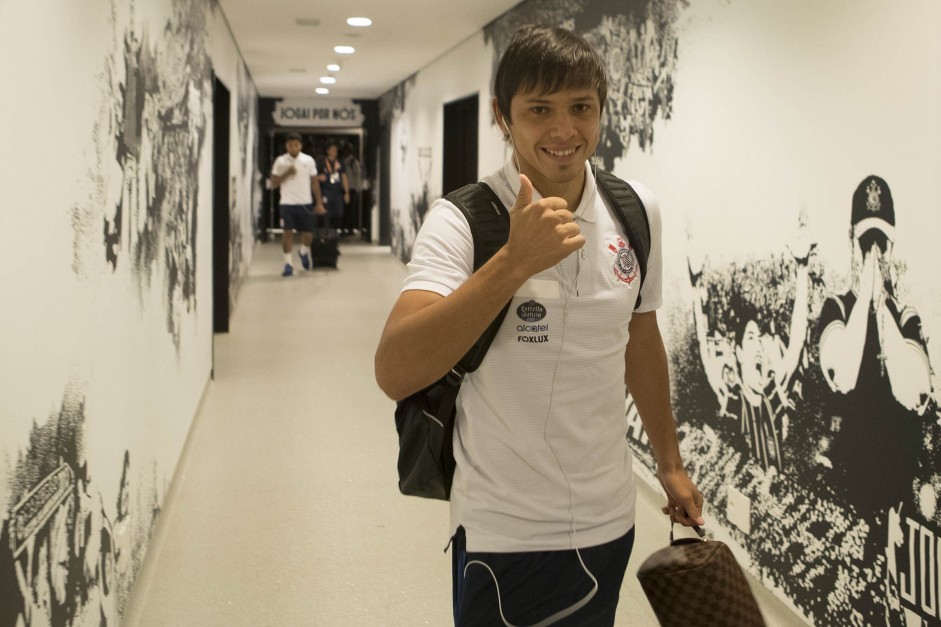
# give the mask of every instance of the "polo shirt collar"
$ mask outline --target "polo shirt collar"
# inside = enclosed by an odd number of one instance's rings
[[[585,184],[579,206],[573,213],[579,219],[593,224],[597,219],[596,193],[598,194],[595,177],[587,160],[585,166],[586,173]],[[512,157],[505,165],[503,173],[505,179],[513,193],[514,197],[518,196],[520,187],[518,170]],[[542,198],[538,190],[534,189],[533,202]]]

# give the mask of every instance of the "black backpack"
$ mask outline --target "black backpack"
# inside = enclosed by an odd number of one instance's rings
[[[450,372],[433,384],[396,403],[395,419],[399,440],[398,470],[400,490],[403,494],[445,500],[449,500],[455,464],[452,445],[456,398],[465,374],[476,370],[486,354],[509,308],[509,301],[473,346]],[[491,188],[482,182],[465,186],[446,195],[445,199],[451,202],[464,214],[470,227],[474,245],[474,271],[480,268],[506,243],[509,232],[509,212]],[[639,197],[629,184],[607,172],[595,170],[598,186],[608,204],[613,207],[634,249],[641,274],[641,287],[645,277],[650,248],[650,230],[646,211]],[[639,285],[637,304],[640,305]]]

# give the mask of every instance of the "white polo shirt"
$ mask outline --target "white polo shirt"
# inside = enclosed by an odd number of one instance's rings
[[[457,465],[451,494],[451,529],[465,527],[468,551],[503,552],[553,550],[594,546],[619,538],[633,526],[635,495],[631,453],[626,441],[624,353],[640,280],[624,230],[606,205],[586,163],[588,174],[581,202],[574,213],[587,245],[555,266],[534,276],[515,294],[504,321],[479,370],[466,376],[458,400],[453,444]],[[469,278],[473,268],[472,238],[464,215],[450,203],[440,199],[433,204],[417,237],[403,290],[421,289],[447,296]],[[651,248],[640,311],[653,311],[661,305],[661,222],[657,201],[643,185],[631,182],[646,207],[651,230]],[[520,184],[515,166],[511,163],[484,180],[509,208],[514,205]]]
[[[288,153],[283,153],[277,157],[272,167],[272,174],[280,176],[293,165],[296,170],[295,174],[286,180],[281,181],[279,205],[313,205],[312,183],[311,178],[317,176],[317,169],[315,161],[310,155],[301,152],[295,159]]]

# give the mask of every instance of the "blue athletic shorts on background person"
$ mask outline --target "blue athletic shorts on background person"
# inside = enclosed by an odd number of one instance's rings
[[[467,553],[464,528],[459,527],[452,541],[452,577],[455,627],[491,627],[505,624],[500,615],[500,606],[507,622],[516,625],[529,625],[537,623],[583,599],[595,586],[582,566],[574,550],[545,551],[510,553]],[[569,616],[557,622],[554,626],[613,627],[622,582],[633,547],[635,531],[633,527],[627,534],[611,542],[578,550],[585,565],[598,582],[598,590],[588,603]],[[479,564],[468,564],[475,561],[485,562],[493,572]],[[499,604],[494,576],[499,584]]]
[[[301,232],[313,232],[315,229],[315,217],[312,204],[302,205],[291,205],[283,204],[279,206],[282,230],[295,230]]]

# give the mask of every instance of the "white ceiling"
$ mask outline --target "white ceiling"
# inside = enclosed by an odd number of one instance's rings
[[[330,89],[329,98],[377,98],[473,34],[520,2],[514,0],[218,0],[260,95],[264,97],[317,97],[313,89],[324,86]],[[374,25],[364,28],[349,27],[345,21],[352,16],[371,18]],[[332,49],[337,45],[351,45],[357,50],[353,55],[339,55]],[[331,74],[338,80],[334,85],[321,85],[319,78]],[[330,63],[340,63],[340,72],[329,72],[325,67]],[[320,21],[314,26],[297,24],[298,19]]]

